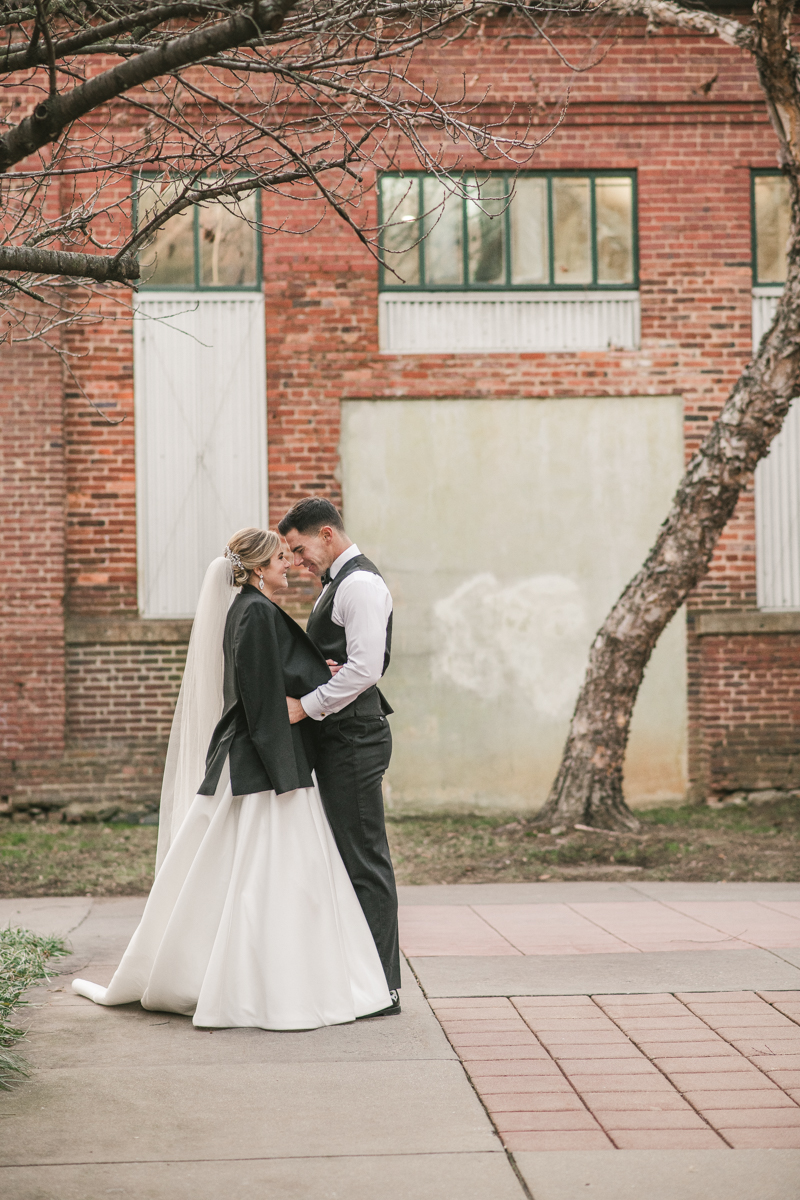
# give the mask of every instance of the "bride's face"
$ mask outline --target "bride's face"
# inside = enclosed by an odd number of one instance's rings
[[[265,593],[270,594],[288,588],[287,573],[290,565],[291,555],[286,543],[282,543],[279,549],[272,557],[268,565],[262,569]]]

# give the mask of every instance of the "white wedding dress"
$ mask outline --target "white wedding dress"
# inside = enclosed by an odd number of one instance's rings
[[[202,667],[203,594],[208,602],[207,577],[192,636],[201,635],[201,646],[191,646],[171,739],[162,800],[158,871],[141,920],[108,987],[77,979],[72,990],[103,1006],[140,1002],[145,1009],[190,1014],[196,1027],[257,1027],[274,1030],[307,1029],[348,1022],[386,1008],[392,1003],[375,943],[339,853],[315,786],[280,795],[270,792],[234,797],[227,763],[214,796],[187,796],[186,781],[195,777],[194,792],[203,776],[205,748],[222,707],[214,703],[198,723],[195,684],[208,685],[208,671]],[[224,611],[217,610],[207,632],[222,645],[220,622],[227,610],[227,595]]]

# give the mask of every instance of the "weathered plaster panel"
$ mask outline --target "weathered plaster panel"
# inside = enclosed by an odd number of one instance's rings
[[[392,720],[395,748],[389,780],[389,798],[395,808],[476,807],[539,807],[555,774],[593,632],[653,542],[683,468],[682,407],[678,396],[582,399],[344,401],[341,452],[344,505],[348,531],[382,568],[395,598],[395,650],[384,688],[397,712]],[[627,794],[636,803],[684,793],[686,698],[683,616],[666,631],[652,659],[636,709],[626,775]]]

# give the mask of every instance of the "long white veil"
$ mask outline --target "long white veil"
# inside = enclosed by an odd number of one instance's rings
[[[232,566],[228,559],[220,556],[211,562],[204,578],[190,637],[185,670],[173,719],[162,785],[156,866],[158,870],[187,813],[205,774],[205,762],[211,735],[223,711],[223,637],[228,609],[239,589],[234,587]]]

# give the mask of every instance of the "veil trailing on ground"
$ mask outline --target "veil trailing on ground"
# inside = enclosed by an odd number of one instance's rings
[[[209,565],[203,583],[192,628],[185,669],[171,729],[162,786],[156,866],[158,870],[188,811],[205,774],[205,761],[211,735],[223,711],[223,638],[228,608],[239,589],[234,587],[232,564],[228,559],[219,556]]]

